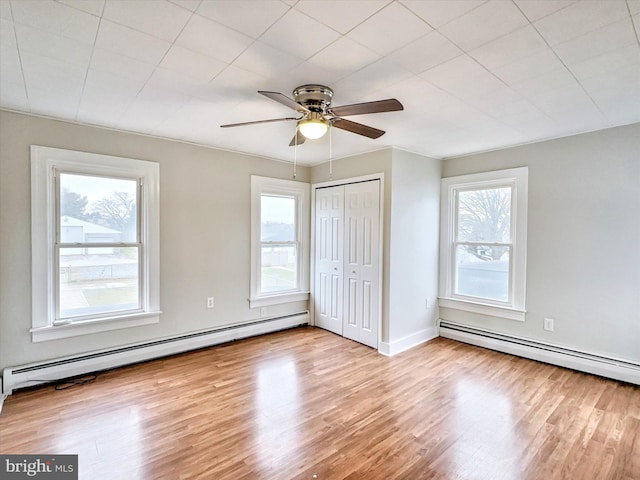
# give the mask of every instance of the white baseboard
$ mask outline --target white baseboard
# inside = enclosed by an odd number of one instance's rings
[[[555,365],[634,384],[640,385],[640,364],[626,360],[613,358],[577,350],[557,345],[548,344],[541,342],[482,329],[440,320],[439,325],[439,335],[443,337],[498,351]]]
[[[435,338],[438,336],[437,327],[432,327],[414,333],[392,342],[381,342],[378,351],[382,354],[388,356],[392,356]]]
[[[14,389],[27,387],[93,372],[100,371],[197,349],[299,326],[309,322],[309,312],[300,313],[276,318],[255,321],[250,323],[235,325],[173,337],[100,351],[86,353],[81,355],[54,359],[44,362],[5,368],[2,377],[2,394],[9,395]]]

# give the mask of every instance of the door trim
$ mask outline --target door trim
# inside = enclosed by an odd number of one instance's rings
[[[378,346],[377,351],[381,353],[382,317],[383,313],[382,306],[383,294],[384,264],[384,172],[365,175],[311,184],[311,215],[310,224],[311,228],[310,235],[310,275],[309,324],[315,326],[315,304],[314,300],[315,288],[315,240],[316,236],[315,221],[315,212],[316,190],[322,188],[379,180],[380,193],[379,198],[379,246],[378,259],[379,263],[378,284]]]

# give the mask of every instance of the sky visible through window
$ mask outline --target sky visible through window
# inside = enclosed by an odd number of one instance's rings
[[[129,179],[120,179],[109,177],[92,176],[73,174],[63,174],[61,187],[66,188],[73,192],[86,197],[90,203],[96,201],[109,195],[115,191],[120,191],[125,192],[131,195],[135,195],[136,182]]]

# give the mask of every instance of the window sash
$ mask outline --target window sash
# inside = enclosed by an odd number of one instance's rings
[[[53,325],[57,325],[94,320],[113,315],[125,315],[143,312],[145,303],[144,294],[146,287],[144,272],[144,254],[142,238],[142,216],[143,208],[142,182],[139,177],[108,175],[91,173],[78,169],[65,168],[65,169],[54,168],[54,188],[55,196],[54,203],[55,237],[53,261],[54,305],[54,312]],[[89,249],[96,248],[137,248],[137,307],[132,309],[106,309],[96,314],[62,316],[62,307],[60,272],[61,267],[60,262],[61,251],[67,248]],[[135,181],[136,222],[135,229],[136,238],[134,242],[61,242],[62,230],[61,194],[62,190],[61,178],[63,174],[96,178]]]
[[[452,242],[451,255],[451,297],[467,301],[480,301],[483,303],[494,304],[504,306],[509,306],[513,304],[513,291],[514,269],[513,255],[515,250],[513,242],[508,243],[494,242],[473,242],[465,241],[463,242],[456,241]],[[489,246],[506,248],[509,254],[508,267],[507,292],[507,301],[502,301],[490,297],[467,295],[458,292],[459,276],[457,258],[459,246]]]
[[[283,294],[300,291],[300,249],[299,242],[261,242],[260,249],[261,254],[260,257],[260,273],[258,277],[258,296],[267,296]],[[293,247],[295,256],[295,282],[292,288],[273,290],[265,290],[262,279],[263,275],[263,270],[265,267],[262,262],[262,254],[264,248],[277,248],[280,247],[285,247],[283,248]]]
[[[144,273],[144,266],[143,245],[140,243],[66,243],[68,244],[54,244],[53,267],[54,296],[53,300],[54,314],[52,325],[57,325],[98,320],[106,316],[119,315],[126,315],[144,312],[146,285]],[[62,268],[60,264],[61,250],[67,248],[80,248],[84,249],[97,248],[137,248],[137,307],[129,309],[120,309],[104,310],[94,314],[63,316],[61,306],[62,303],[60,273]]]

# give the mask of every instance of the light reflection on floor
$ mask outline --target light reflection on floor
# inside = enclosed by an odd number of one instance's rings
[[[256,460],[262,468],[270,469],[282,464],[287,461],[287,457],[294,455],[301,442],[300,430],[303,419],[301,415],[301,402],[297,367],[292,357],[282,357],[262,363],[258,367],[256,374],[255,409],[256,413],[255,424],[255,440]]]
[[[55,443],[53,451],[62,454],[77,454],[79,462],[79,478],[92,478],[101,476],[92,474],[98,470],[107,469],[111,472],[114,478],[135,478],[142,470],[146,462],[142,450],[144,446],[140,414],[136,405],[104,412],[98,412],[92,417],[91,422],[78,425],[75,418],[70,417],[56,426]],[[119,458],[116,464],[105,465],[103,458]]]
[[[449,451],[451,464],[456,466],[456,474],[464,478],[475,478],[508,479],[519,480],[522,475],[518,467],[518,441],[514,434],[514,417],[511,399],[492,387],[490,383],[483,383],[477,379],[461,377],[455,380],[455,407],[449,410],[455,413],[451,419],[451,428],[460,433],[459,440],[454,443]]]

